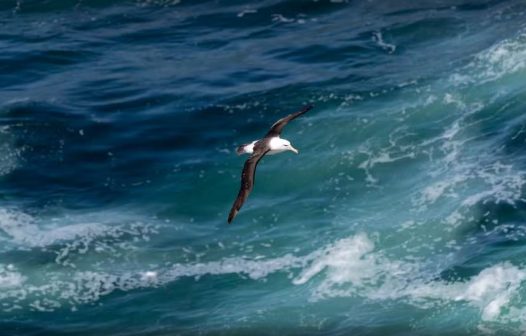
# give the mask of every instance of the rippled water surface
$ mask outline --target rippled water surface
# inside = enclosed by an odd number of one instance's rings
[[[185,335],[189,334],[408,335],[516,335],[526,331],[526,5],[525,1],[445,0],[421,1],[296,1],[78,0],[1,0],[0,4],[0,330],[7,335]],[[237,192],[243,159],[235,155],[235,146],[261,137],[275,120],[312,102],[316,108],[288,125],[283,135],[301,151],[299,156],[288,153],[264,158],[259,165],[256,188],[232,225],[225,221]]]

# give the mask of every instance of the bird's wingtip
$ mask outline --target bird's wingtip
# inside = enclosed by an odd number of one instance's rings
[[[238,211],[234,209],[233,208],[229,215],[227,220],[228,224],[231,224],[232,221],[236,215]]]

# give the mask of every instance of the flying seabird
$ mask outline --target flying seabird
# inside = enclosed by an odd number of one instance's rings
[[[253,142],[239,146],[236,151],[238,155],[247,154],[251,155],[245,162],[242,172],[240,189],[237,197],[232,207],[228,217],[228,222],[230,224],[248,197],[253,188],[255,177],[256,166],[265,154],[271,155],[286,151],[291,151],[298,154],[298,150],[292,146],[288,140],[280,138],[282,130],[287,124],[290,121],[312,109],[313,105],[307,105],[297,112],[280,119],[274,123],[263,139],[253,141]]]

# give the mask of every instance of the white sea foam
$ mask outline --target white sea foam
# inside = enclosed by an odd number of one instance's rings
[[[373,185],[379,182],[379,178],[372,174],[373,169],[378,165],[393,163],[401,160],[414,159],[416,155],[415,146],[409,145],[399,145],[397,144],[399,133],[407,134],[406,128],[397,128],[389,136],[389,144],[382,148],[375,150],[372,149],[373,145],[368,142],[366,142],[359,147],[358,152],[368,157],[359,163],[358,162],[358,167],[364,171],[366,176],[366,182]],[[350,159],[355,159],[355,156]],[[404,135],[400,135],[402,138]]]
[[[14,144],[14,138],[11,129],[12,125],[0,126],[0,151],[1,155],[0,164],[0,177],[8,174],[18,167],[19,163],[22,158],[22,155],[25,150],[25,147],[16,147]]]
[[[445,198],[456,199],[458,206],[451,210],[450,215],[445,217],[444,222],[457,227],[465,219],[465,215],[471,213],[472,208],[482,203],[490,202],[514,204],[521,199],[522,191],[526,182],[526,173],[516,167],[512,161],[505,157],[500,157],[498,151],[490,153],[481,153],[477,147],[470,146],[474,141],[467,135],[478,130],[477,121],[470,117],[483,110],[484,104],[478,101],[467,102],[463,100],[456,94],[445,93],[443,101],[447,104],[454,104],[459,110],[459,116],[447,125],[441,134],[422,142],[415,148],[416,152],[440,153],[440,155],[434,154],[430,159],[430,168],[426,173],[432,178],[431,183],[424,185],[418,196],[414,195],[412,202],[417,208],[414,210],[425,211],[440,199]]]
[[[137,0],[137,5],[141,7],[148,6],[159,6],[166,7],[173,6],[177,5],[181,3],[181,0]]]
[[[47,274],[48,283],[40,284],[31,283],[36,279],[28,279],[22,287],[17,286],[25,281],[25,276],[12,272],[4,276],[0,270],[0,287],[6,290],[0,293],[0,300],[11,303],[3,308],[9,310],[27,305],[36,310],[47,311],[66,305],[74,306],[98,301],[103,297],[116,291],[127,291],[140,288],[161,286],[184,277],[190,277],[197,280],[206,275],[237,274],[241,276],[246,275],[252,280],[262,279],[272,273],[300,267],[306,263],[309,258],[287,255],[273,259],[260,260],[240,258],[228,258],[215,262],[187,264],[176,264],[156,270],[119,272],[118,270],[98,271],[85,270],[62,273]]]
[[[386,43],[383,38],[383,34],[382,33],[378,31],[379,32],[374,32],[373,35],[372,39],[378,44],[378,46],[385,50],[390,54],[394,53],[396,50],[396,45],[390,43]]]
[[[54,219],[41,219],[13,209],[0,209],[0,235],[4,249],[19,251],[37,249],[42,251],[55,253],[54,267],[38,270],[30,269],[19,269],[15,264],[0,265],[0,299],[3,310],[23,309],[25,307],[36,310],[47,311],[53,310],[66,304],[72,307],[84,303],[97,301],[103,296],[116,290],[126,290],[150,285],[156,282],[156,271],[112,273],[112,268],[107,273],[99,269],[109,267],[127,251],[135,249],[134,244],[147,240],[156,233],[159,226],[155,221],[137,221],[138,216],[132,214],[126,215],[113,212],[106,212],[86,214],[76,214]],[[107,253],[108,257],[102,262],[92,263],[89,255]]]
[[[422,198],[418,199],[416,203],[420,205],[429,205],[434,203],[441,197],[445,195],[455,186],[465,181],[467,177],[463,175],[456,175],[452,178],[447,180],[443,180],[433,183],[425,188],[422,192]],[[452,197],[456,197],[456,193],[450,191],[449,194]]]
[[[499,161],[496,161],[482,166],[479,162],[471,163],[467,162],[461,163],[457,163],[455,170],[443,179],[425,188],[422,193],[420,198],[416,199],[416,204],[428,206],[436,201],[439,197],[450,196],[459,199],[458,205],[443,222],[451,226],[459,226],[462,222],[475,206],[486,203],[491,202],[498,204],[503,203],[514,205],[521,200],[524,187],[526,184],[526,172],[517,169],[511,164],[504,164]],[[465,188],[470,182],[473,187]],[[462,198],[459,197],[458,193],[462,193]],[[457,192],[454,188],[460,188]],[[425,206],[420,210],[426,210]]]
[[[276,22],[287,23],[291,23],[296,21],[296,20],[292,18],[288,18],[284,16],[281,14],[272,14],[272,21]]]
[[[467,85],[476,83],[481,84],[497,80],[507,75],[513,74],[522,71],[526,68],[526,33],[522,32],[516,37],[504,40],[477,55],[471,63],[459,73],[455,73],[450,77],[450,81],[456,85]]]
[[[368,257],[367,253],[371,252],[374,246],[365,234],[360,234],[348,238],[340,240],[324,249],[319,257],[316,258],[309,266],[304,269],[300,275],[293,280],[294,285],[304,284],[319,273],[327,269],[332,283],[337,284],[343,281],[357,282],[365,278],[371,276],[371,269],[368,265],[374,265],[375,261]]]
[[[256,9],[246,8],[237,14],[237,17],[241,18],[248,14],[253,14],[257,13],[257,11]]]
[[[339,241],[323,250],[292,282],[298,286],[314,280],[315,276],[320,276],[313,295],[317,300],[329,297],[361,296],[373,300],[398,300],[424,307],[428,304],[443,304],[447,306],[454,302],[465,302],[480,309],[481,320],[490,321],[500,318],[504,307],[507,307],[512,299],[520,296],[520,288],[526,277],[526,270],[506,262],[500,263],[484,269],[477,275],[465,281],[451,281],[439,280],[424,272],[425,266],[414,262],[391,260],[379,252],[375,252],[373,242],[363,233]]]
[[[445,303],[456,302],[465,302],[480,309],[481,319],[485,321],[495,320],[501,316],[502,308],[509,304],[510,300],[514,297],[519,297],[520,293],[519,289],[522,283],[526,278],[526,271],[523,269],[506,262],[503,262],[482,270],[479,274],[466,281],[448,282],[442,281],[438,281],[426,283],[417,283],[411,287],[399,293],[406,296],[411,300],[421,300],[425,299],[438,300]]]
[[[22,212],[4,209],[0,209],[0,232],[7,236],[5,240],[18,245],[21,248],[43,247],[62,242],[76,241],[84,244],[88,244],[98,237],[105,237],[118,238],[126,235],[139,236],[143,239],[147,239],[148,235],[156,232],[156,227],[153,225],[145,224],[137,220],[132,216],[123,216],[116,213],[106,213],[92,214],[88,216],[82,215],[61,218],[61,225],[58,226],[51,221],[51,224],[44,224],[27,214]]]
[[[38,275],[47,281],[41,283],[17,270],[15,266],[0,266],[0,300],[5,303],[1,309],[8,310],[26,308],[48,312],[64,305],[74,308],[79,305],[98,301],[105,296],[116,291],[127,291],[141,288],[162,286],[185,277],[193,278],[197,281],[204,281],[204,276],[217,276],[229,274],[236,274],[250,281],[265,279],[275,273],[287,273],[293,285],[311,287],[313,300],[323,300],[333,297],[356,296],[378,301],[397,300],[424,308],[429,304],[443,304],[445,308],[454,303],[465,303],[480,310],[481,321],[494,321],[507,318],[507,312],[521,307],[514,307],[512,302],[520,295],[521,286],[526,278],[526,270],[506,262],[483,269],[478,275],[464,281],[447,281],[438,279],[425,271],[426,267],[417,261],[402,261],[389,258],[375,248],[375,243],[364,232],[336,241],[305,255],[286,255],[274,258],[261,258],[231,257],[215,261],[168,265],[147,270],[121,271],[125,268],[102,270],[78,270],[72,269]]]
[[[470,280],[467,284],[460,286],[462,290],[460,294],[455,298],[458,300],[465,300],[479,305],[483,309],[481,317],[485,320],[491,320],[498,316],[503,306],[507,304],[512,296],[516,293],[520,285],[526,278],[526,272],[519,268],[508,263],[504,263],[484,269],[481,273]]]
[[[467,136],[474,131],[478,131],[477,121],[470,117],[484,109],[487,101],[478,101],[460,92],[446,92],[441,100],[442,104],[454,106],[459,116],[448,125],[440,135],[422,142],[416,147],[416,152],[426,152],[435,154],[431,159],[433,164],[428,173],[434,179],[433,183],[424,187],[419,196],[413,199],[413,204],[423,211],[443,197],[459,198],[459,205],[444,221],[458,225],[464,218],[464,214],[470,212],[470,208],[482,202],[492,201],[498,203],[503,202],[513,204],[521,198],[525,173],[508,162],[501,162],[495,152],[490,156],[470,150],[471,139]],[[452,83],[456,85],[481,85],[524,70],[526,66],[526,33],[520,33],[516,36],[502,41],[476,55],[471,63],[461,68],[443,84],[440,80],[432,90],[441,90],[442,86],[447,87]],[[437,151],[441,154],[437,159]]]
[[[41,220],[20,211],[0,209],[0,240],[6,249],[30,250],[35,248],[42,249],[49,249],[56,255],[55,262],[63,266],[76,267],[75,262],[70,259],[89,252],[100,253],[104,252],[118,255],[120,251],[126,250],[132,247],[127,237],[133,238],[134,241],[148,241],[149,237],[157,232],[159,225],[145,221],[139,221],[136,216],[105,212],[86,215],[73,215],[55,220]]]
[[[488,187],[488,189],[465,198],[462,204],[467,206],[471,206],[483,200],[491,199],[497,203],[508,203],[513,205],[517,201],[521,199],[523,186],[525,185],[526,181],[524,172],[515,170],[513,165],[509,164],[502,164],[501,162],[497,161],[475,172],[475,176],[485,182]]]
[[[272,259],[249,259],[237,257],[224,259],[220,261],[214,262],[190,264],[175,264],[159,276],[160,282],[168,282],[184,276],[191,277],[200,277],[206,275],[237,274],[246,275],[253,280],[261,279],[272,273],[279,271],[284,271],[304,265],[308,260],[313,259],[313,255],[309,255],[305,257],[299,257],[289,254]]]
[[[4,265],[0,264],[0,289],[6,289],[13,288],[21,286],[24,282],[26,278],[20,274],[12,264]]]

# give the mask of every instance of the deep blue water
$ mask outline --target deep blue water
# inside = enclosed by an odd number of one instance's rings
[[[0,2],[0,325],[1,335],[243,335],[247,334],[348,335],[517,335],[526,331],[526,2],[518,0],[348,1],[296,1],[80,0],[5,0]],[[259,166],[255,189],[231,226],[225,221],[237,192],[243,159],[235,155],[236,146],[262,137],[273,122],[307,103],[316,105],[312,111],[289,124],[282,135],[301,151],[299,156],[289,153],[264,158]]]

